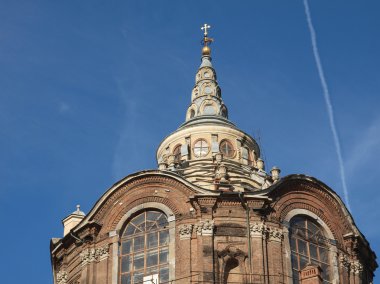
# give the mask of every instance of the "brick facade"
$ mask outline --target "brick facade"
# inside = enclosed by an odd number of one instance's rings
[[[289,257],[289,242],[286,217],[288,213],[297,209],[314,214],[327,225],[333,235],[330,261],[335,268],[334,283],[370,283],[376,264],[374,255],[365,239],[356,228],[350,216],[335,193],[318,181],[304,176],[289,176],[265,192],[236,193],[232,192],[216,192],[203,190],[194,186],[172,173],[154,171],[143,173],[127,178],[111,189],[102,197],[83,221],[59,242],[51,244],[52,262],[56,283],[119,284],[119,260],[118,256],[119,236],[131,213],[150,208],[159,209],[164,207],[174,229],[171,238],[173,254],[170,279],[175,283],[292,283],[291,263]],[[302,276],[302,283],[320,283],[317,276],[313,278]]]

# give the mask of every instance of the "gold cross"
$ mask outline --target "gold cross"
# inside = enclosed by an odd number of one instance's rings
[[[206,24],[205,23],[203,27],[201,27],[201,30],[204,30],[204,37],[207,37],[208,33],[208,29],[212,28],[211,27],[210,25]]]

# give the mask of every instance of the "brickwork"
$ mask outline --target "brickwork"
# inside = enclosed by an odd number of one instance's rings
[[[267,197],[246,194],[242,196],[237,193],[223,194],[212,192],[208,194],[177,180],[159,175],[142,176],[130,183],[126,182],[108,192],[100,205],[94,211],[89,213],[84,221],[56,245],[52,245],[52,262],[55,274],[55,283],[118,284],[119,259],[113,248],[123,227],[121,223],[126,222],[125,215],[135,208],[144,208],[144,204],[161,204],[173,214],[174,237],[171,241],[174,246],[173,261],[175,269],[171,280],[181,279],[174,283],[292,283],[292,278],[286,216],[293,209],[308,210],[325,222],[331,231],[335,242],[338,266],[335,278],[342,283],[367,283],[376,267],[373,256],[365,240],[355,233],[355,228],[351,220],[344,216],[343,208],[336,207],[337,202],[329,191],[324,191],[322,185],[305,181],[284,183],[268,193]],[[303,275],[302,284],[319,283],[309,277],[305,279],[306,271]],[[248,221],[244,204],[255,204],[254,208],[250,208]]]

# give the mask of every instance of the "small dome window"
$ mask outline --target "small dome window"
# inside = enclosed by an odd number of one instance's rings
[[[195,112],[194,109],[191,109],[190,114],[190,118],[193,118],[195,116]]]
[[[207,155],[209,151],[209,146],[205,139],[199,139],[199,141],[198,139],[194,145],[193,151],[195,156],[198,157],[203,157]]]
[[[224,157],[231,158],[235,155],[235,151],[233,146],[231,142],[227,140],[223,140],[220,144],[220,151],[223,155]]]

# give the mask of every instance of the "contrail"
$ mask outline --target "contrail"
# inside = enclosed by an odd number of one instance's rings
[[[338,159],[339,166],[340,170],[340,175],[343,191],[344,199],[348,209],[351,211],[349,203],[348,189],[347,188],[345,173],[345,169],[343,161],[340,142],[337,131],[334,118],[334,113],[333,108],[331,102],[329,91],[326,81],[323,69],[319,54],[315,30],[313,26],[309,7],[308,0],[303,0],[308,26],[310,33],[313,52],[321,83],[323,89],[324,97],[328,114],[330,126],[332,133]]]

